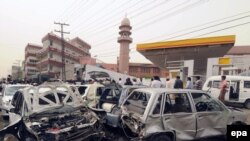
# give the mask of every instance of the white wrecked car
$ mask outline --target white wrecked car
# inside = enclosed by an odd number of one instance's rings
[[[8,134],[14,135],[18,140],[23,141],[76,141],[80,141],[88,139],[97,140],[102,138],[103,134],[99,123],[98,117],[90,110],[84,106],[81,96],[74,93],[72,91],[68,86],[61,83],[48,83],[37,87],[30,87],[17,92],[14,96],[11,104],[15,107],[10,110],[10,125],[2,130],[1,129],[0,134],[2,137]]]
[[[202,91],[194,90],[161,89],[147,88],[143,88],[134,90],[125,101],[122,106],[122,123],[124,129],[129,129],[135,136],[134,140],[173,141],[201,139],[208,138],[212,138],[212,140],[221,140],[217,137],[224,137],[226,134],[227,125],[236,124],[244,124],[246,121],[246,115],[240,110],[228,108],[222,103]]]

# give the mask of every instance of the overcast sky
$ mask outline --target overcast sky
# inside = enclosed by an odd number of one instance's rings
[[[98,59],[108,63],[116,63],[116,57],[119,51],[119,45],[117,42],[120,22],[127,15],[130,20],[132,28],[132,34],[133,42],[130,46],[131,51],[130,54],[130,62],[150,62],[141,55],[135,51],[136,44],[147,42],[154,42],[166,40],[174,40],[191,38],[204,37],[227,35],[236,35],[236,45],[250,45],[250,0],[0,0],[0,68],[0,77],[4,77],[11,72],[11,65],[17,62],[24,59],[24,49],[27,43],[33,43],[42,45],[41,40],[47,33],[59,28],[59,25],[54,25],[54,21],[59,22],[64,22],[71,25],[64,30],[71,32],[64,37],[68,38],[72,38],[77,36],[89,43],[92,47],[91,52],[92,56],[97,56]]]

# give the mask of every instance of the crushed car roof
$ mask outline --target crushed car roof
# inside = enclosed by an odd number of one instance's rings
[[[83,102],[80,95],[76,93],[75,93],[65,84],[46,83],[44,84],[39,86],[33,87],[29,87],[22,90],[24,98],[26,102],[28,110],[28,114],[37,113],[43,111],[47,110],[45,109],[50,109],[54,107],[59,107],[65,105],[69,105],[73,107],[78,107],[84,104],[83,103]]]

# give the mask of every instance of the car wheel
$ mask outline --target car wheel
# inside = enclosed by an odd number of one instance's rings
[[[156,135],[152,137],[151,136],[150,140],[147,141],[172,141],[170,137],[166,135]]]
[[[250,99],[249,99],[247,101],[246,99],[244,106],[245,104],[245,108],[250,109]]]

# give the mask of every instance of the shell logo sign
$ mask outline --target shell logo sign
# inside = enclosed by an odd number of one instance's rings
[[[231,59],[227,57],[225,58],[219,58],[218,62],[219,60],[218,64],[223,65],[227,65],[231,64]]]

